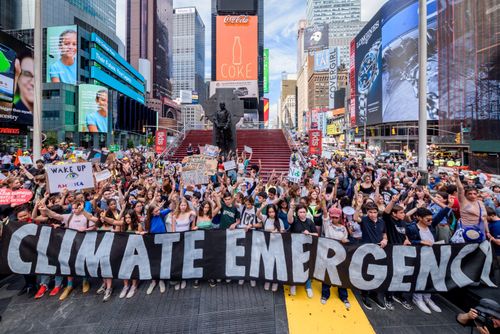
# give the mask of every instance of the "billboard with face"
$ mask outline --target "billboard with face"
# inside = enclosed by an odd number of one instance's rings
[[[78,86],[79,92],[79,99],[78,103],[79,107],[79,124],[78,128],[80,132],[103,133],[108,133],[108,89],[102,86],[82,84]]]
[[[47,27],[46,50],[46,82],[60,82],[75,85],[77,80],[77,60],[78,42],[77,25],[73,25],[69,26]]]
[[[258,16],[245,16],[247,15],[235,16],[228,15],[226,16],[217,16],[216,22],[217,26],[217,40],[216,47],[217,51],[216,64],[216,81],[224,81],[258,80]]]
[[[34,60],[32,50],[25,44],[5,33],[0,30],[0,123],[8,123],[10,128],[14,128],[32,126],[33,122],[34,88]]]
[[[329,42],[329,28],[328,24],[319,24],[307,27],[306,27],[305,31],[304,40],[304,49],[309,51],[314,50],[320,50],[328,48]]]

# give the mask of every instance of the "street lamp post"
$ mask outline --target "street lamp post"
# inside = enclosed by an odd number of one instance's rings
[[[422,180],[427,181],[427,72],[427,4],[427,0],[419,0],[419,46],[418,50],[419,66],[419,122],[418,120],[419,132],[418,159],[418,164],[419,170],[422,175]]]
[[[42,86],[41,82],[42,78],[42,39],[41,4],[42,0],[35,1],[35,18],[34,41],[34,74],[35,82],[33,114],[33,156],[35,161],[41,158],[41,147],[42,137],[41,135],[42,131],[41,127],[42,127],[41,121],[42,117],[41,95]]]

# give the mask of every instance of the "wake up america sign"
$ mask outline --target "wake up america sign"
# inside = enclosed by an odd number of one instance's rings
[[[490,243],[457,245],[415,246],[388,246],[383,249],[374,244],[347,247],[332,239],[313,237],[301,234],[282,234],[257,231],[229,230],[198,231],[149,235],[103,232],[93,232],[81,233],[73,230],[59,229],[31,224],[10,223],[4,227],[0,273],[66,275],[129,279],[203,279],[218,278],[255,279],[300,284],[311,278],[342,287],[366,290],[413,291],[446,291],[480,281],[492,286],[489,276],[493,256]]]

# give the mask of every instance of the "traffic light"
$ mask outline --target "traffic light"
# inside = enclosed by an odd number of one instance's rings
[[[391,130],[391,133],[392,135],[396,135],[396,128],[393,127]]]
[[[455,139],[455,143],[457,144],[461,144],[461,133],[456,133]]]

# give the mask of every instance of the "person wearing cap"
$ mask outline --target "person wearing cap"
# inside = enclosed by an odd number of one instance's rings
[[[325,237],[333,239],[345,244],[349,243],[349,236],[348,232],[346,228],[342,223],[342,211],[338,208],[333,206],[328,209],[325,207],[323,207],[323,211],[322,230]],[[325,305],[330,296],[330,288],[331,286],[325,283],[322,283],[322,294],[320,302]],[[346,289],[339,287],[338,290],[339,297],[344,304],[348,310],[351,306],[348,299],[348,293]]]
[[[476,328],[480,334],[487,334],[500,333],[500,305],[495,301],[491,299],[483,298],[475,308],[471,308],[468,313],[460,313],[456,316],[456,320],[461,326]]]

